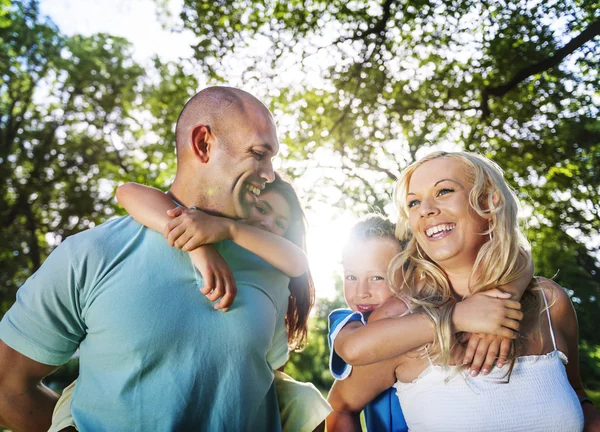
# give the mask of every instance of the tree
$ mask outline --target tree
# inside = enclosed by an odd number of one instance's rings
[[[277,118],[293,118],[285,132],[287,167],[296,177],[317,166],[323,174],[323,181],[344,191],[338,205],[383,208],[389,200],[389,192],[402,167],[416,159],[425,149],[438,146],[478,151],[494,159],[503,168],[531,214],[528,234],[533,243],[539,274],[550,277],[560,270],[555,279],[570,289],[581,320],[583,347],[600,345],[596,322],[600,292],[597,235],[600,230],[600,185],[597,168],[600,155],[600,131],[598,86],[600,17],[598,1],[555,2],[510,0],[495,2],[476,0],[386,0],[359,2],[312,0],[211,2],[204,0],[184,0],[178,28],[196,33],[195,57],[203,71],[216,79],[235,73],[230,59],[236,58],[235,69],[244,64],[241,82],[254,79],[263,87],[279,89],[269,92]],[[304,78],[286,83],[281,77],[297,70],[305,72]],[[315,80],[314,67],[320,67],[321,75]]]
[[[65,237],[102,222],[120,212],[113,199],[115,184],[130,180],[166,187],[174,173],[174,124],[180,109],[196,88],[197,80],[182,73],[184,66],[161,62],[158,58],[148,71],[132,60],[132,47],[125,39],[104,34],[65,37],[48,18],[40,16],[37,1],[16,1],[11,4],[0,3],[0,234],[0,246],[0,313],[5,312],[14,300],[16,290],[40,265],[53,248]]]

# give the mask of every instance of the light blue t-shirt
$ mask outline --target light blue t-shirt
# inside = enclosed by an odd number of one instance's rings
[[[255,255],[231,242],[222,242],[215,246],[232,269],[239,292],[229,312],[216,311],[199,289],[202,282],[187,253],[169,247],[162,235],[144,227],[129,217],[123,217],[68,238],[48,258],[42,266],[17,292],[17,301],[0,322],[0,338],[9,346],[35,361],[51,365],[64,364],[79,347],[80,372],[71,407],[76,424],[81,431],[176,431],[186,430],[209,431],[277,431],[281,428],[271,366],[280,367],[287,357],[287,337],[285,323],[289,292],[287,288],[289,280],[285,275]]]

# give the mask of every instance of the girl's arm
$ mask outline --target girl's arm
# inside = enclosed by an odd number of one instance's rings
[[[272,265],[291,277],[296,277],[305,273],[308,268],[308,261],[304,251],[288,240],[266,231],[224,218],[209,215],[198,210],[191,211],[180,207],[174,208],[173,201],[160,190],[134,183],[128,183],[117,188],[117,198],[120,203],[134,219],[151,229],[164,233],[171,245],[184,250],[190,251],[202,245],[214,243],[226,239],[230,239],[245,248],[264,259]]]
[[[158,189],[151,187],[135,183],[126,183],[117,188],[116,196],[119,203],[135,220],[149,228],[158,232],[162,233],[165,226],[171,219],[166,212],[174,207],[174,203],[165,193]]]
[[[116,194],[118,201],[135,220],[149,228],[163,233],[165,225],[172,219],[166,212],[174,207],[173,201],[163,192],[155,188],[134,183],[126,183],[118,188]],[[194,265],[199,271],[202,276],[204,284],[200,291],[212,302],[222,299],[213,306],[226,312],[233,302],[237,292],[237,288],[230,268],[212,245],[207,245],[190,251],[190,257]]]
[[[308,260],[304,251],[289,240],[266,231],[243,223],[220,217],[212,216],[198,210],[192,211],[178,207],[167,212],[175,218],[168,223],[165,229],[165,234],[168,238],[170,244],[187,251],[208,243],[213,243],[225,239],[229,239],[260,257],[290,277],[299,277],[308,270]]]
[[[337,336],[333,347],[338,355],[347,363],[354,366],[371,364],[395,357],[434,341],[434,328],[422,312],[390,318],[394,314],[398,315],[406,312],[408,308],[400,299],[393,298],[373,313],[367,325],[351,323],[344,327]],[[457,304],[453,313],[454,332],[478,332],[503,335],[514,339],[522,315],[519,302],[507,299],[509,295],[498,290],[491,290],[487,292],[475,295]]]

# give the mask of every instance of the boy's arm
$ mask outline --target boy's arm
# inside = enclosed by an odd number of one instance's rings
[[[432,341],[434,336],[434,330],[430,322],[421,313],[399,316],[409,311],[407,305],[397,298],[392,297],[383,305],[374,311],[369,319],[368,324],[364,325],[358,322],[353,322],[346,325],[338,333],[332,348],[347,363],[354,366],[371,364],[394,357],[421,346]],[[401,335],[401,337],[390,337],[390,335]]]
[[[168,214],[175,218],[166,225],[166,235],[173,246],[188,251],[205,244],[226,239],[230,239],[241,246],[257,255],[290,277],[296,277],[305,273],[308,268],[308,260],[303,250],[288,240],[264,230],[242,223],[219,217],[212,216],[197,210],[192,211],[181,208],[169,210]]]
[[[336,353],[349,365],[367,365],[398,356],[433,341],[435,331],[429,319],[422,313],[415,313],[394,318],[390,318],[386,311],[387,301],[382,311],[372,317],[366,325],[349,325],[343,328],[337,336],[334,346]],[[455,332],[478,332],[496,334],[511,338],[516,336],[515,331],[518,327],[522,315],[519,302],[507,299],[508,295],[497,290],[491,290],[483,294],[477,294],[457,304],[453,314],[453,326]],[[400,299],[391,298],[394,313],[405,313],[408,308]]]
[[[499,289],[503,291],[511,294],[511,299],[516,300],[520,300],[524,293],[526,289],[529,285],[534,275],[534,263],[530,253],[523,251],[522,252],[519,257],[519,260],[527,260],[527,267],[523,274],[516,279],[506,284],[498,286]]]
[[[358,413],[381,392],[391,387],[396,382],[395,369],[400,362],[399,358],[393,358],[376,364],[352,368],[352,374],[344,380],[336,380],[330,391],[328,400],[334,411],[326,420],[328,432],[343,431],[361,431],[358,417]]]

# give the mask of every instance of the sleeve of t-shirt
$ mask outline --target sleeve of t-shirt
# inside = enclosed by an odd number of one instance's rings
[[[366,322],[362,314],[358,311],[354,312],[349,309],[338,309],[331,312],[328,319],[329,329],[328,339],[330,350],[330,357],[329,361],[330,371],[333,377],[338,380],[342,380],[346,378],[351,374],[352,366],[348,364],[335,352],[334,345],[335,339],[344,326],[350,322],[359,321],[364,325]]]
[[[0,339],[6,344],[27,357],[44,364],[58,366],[68,361],[77,349],[85,334],[85,327],[81,314],[79,299],[79,286],[81,274],[77,274],[72,259],[69,238],[53,251],[40,268],[18,289],[15,303],[4,316],[0,324]]]

